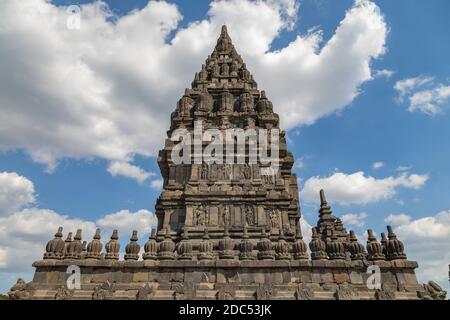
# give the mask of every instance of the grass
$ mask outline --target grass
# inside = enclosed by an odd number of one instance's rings
[[[9,300],[9,297],[6,295],[0,294],[0,300]]]

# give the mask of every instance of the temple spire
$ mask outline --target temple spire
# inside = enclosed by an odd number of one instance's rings
[[[319,219],[319,224],[322,222],[330,221],[334,221],[337,219],[332,215],[332,211],[331,208],[328,204],[326,198],[324,190],[322,190],[324,189],[320,190],[320,200]]]
[[[215,46],[213,51],[208,57],[202,66],[201,71],[197,73],[192,84],[192,90],[195,92],[201,92],[204,88],[213,89],[232,88],[242,90],[257,90],[257,83],[255,82],[253,77],[247,69],[242,57],[238,54],[228,33],[227,25],[223,25]]]
[[[320,191],[320,197],[321,207],[323,206],[327,206],[327,202],[324,190],[322,188]]]
[[[227,27],[226,25],[222,25],[221,30],[221,35],[228,36],[228,32]]]

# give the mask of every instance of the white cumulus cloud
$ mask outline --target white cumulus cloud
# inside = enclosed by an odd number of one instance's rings
[[[450,291],[450,287],[448,283],[448,267],[450,259],[450,210],[435,214],[437,215],[414,219],[405,214],[395,215],[391,215],[386,219],[396,227],[394,229],[400,240],[404,242],[407,256],[411,260],[415,260],[419,262],[418,276],[420,281],[425,282],[431,280],[435,280],[448,291]]]
[[[4,248],[0,247],[0,268],[4,268],[6,266],[6,262],[7,252],[6,248]]]
[[[6,217],[0,218],[0,247],[6,252],[0,264],[3,264],[2,272],[16,272],[20,270],[28,271],[32,270],[31,263],[37,259],[41,259],[44,252],[47,241],[51,239],[59,226],[63,226],[66,235],[69,231],[75,232],[79,228],[83,229],[83,240],[92,239],[95,229],[95,223],[62,215],[50,210],[31,208],[16,212]]]
[[[446,106],[450,98],[450,86],[440,85],[436,87],[429,90],[420,91],[415,93],[409,98],[410,104],[408,110],[411,112],[418,111],[422,112],[426,114],[433,115],[441,112],[443,106]]]
[[[35,201],[34,186],[32,182],[25,177],[21,176],[14,172],[0,172],[0,217],[5,216],[9,214],[22,207],[32,203]]]
[[[405,96],[409,94],[415,90],[419,87],[432,83],[435,80],[431,77],[419,76],[420,77],[409,78],[398,81],[395,83],[394,88],[397,91],[399,95],[398,99],[402,102]]]
[[[157,190],[162,189],[164,180],[162,179],[154,179],[156,180],[152,180],[150,184],[152,188]]]
[[[123,243],[127,243],[133,229],[138,231],[140,238],[140,243],[145,242],[143,236],[148,234],[152,227],[156,227],[157,219],[153,212],[143,209],[134,212],[123,210],[105,215],[95,221],[86,220],[58,213],[52,210],[38,208],[30,206],[35,198],[33,183],[26,178],[15,173],[8,173],[6,181],[1,179],[0,199],[8,199],[8,205],[0,217],[0,273],[7,274],[20,272],[29,273],[33,272],[32,262],[42,258],[47,241],[51,239],[59,226],[64,227],[64,236],[69,232],[74,232],[78,229],[82,229],[82,238],[89,242],[92,238],[96,228],[102,228],[102,240],[103,244],[107,242],[113,229],[118,229],[120,238]]]
[[[374,75],[375,78],[381,78],[383,77],[387,79],[391,78],[392,76],[395,72],[391,70],[383,69],[381,70],[375,70]]]
[[[392,214],[387,217],[384,220],[386,223],[394,225],[406,224],[410,222],[411,218],[411,217],[405,214],[398,214],[396,215]]]
[[[108,167],[108,172],[113,176],[122,176],[127,177],[133,179],[142,184],[145,181],[151,176],[155,173],[151,173],[144,170],[143,169],[126,162],[115,161],[111,163]]]
[[[54,170],[60,158],[87,158],[98,157],[114,163],[131,163],[134,155],[154,156],[164,140],[164,134],[169,126],[170,113],[206,57],[213,49],[222,24],[226,23],[236,46],[262,88],[266,89],[282,119],[282,126],[287,129],[304,124],[310,124],[322,117],[343,109],[359,94],[359,86],[372,79],[371,62],[384,53],[387,27],[379,8],[369,0],[358,0],[346,13],[330,40],[325,41],[319,31],[299,36],[279,51],[270,51],[272,42],[285,30],[291,30],[299,13],[298,1],[290,0],[276,1],[222,0],[212,2],[204,20],[192,21],[184,28],[178,27],[183,15],[175,5],[162,1],[151,1],[144,7],[110,20],[112,14],[104,2],[81,5],[80,29],[68,29],[66,7],[59,7],[47,0],[31,0],[25,1],[5,0],[0,2],[0,49],[0,69],[0,150],[25,149],[34,161],[45,164],[48,171]],[[143,179],[141,173],[131,173],[136,180]]]
[[[335,172],[332,176],[322,178],[318,176],[309,178],[304,182],[303,189],[300,194],[306,202],[317,202],[319,197],[319,192],[322,188],[326,191],[327,197],[330,201],[335,201],[343,205],[356,204],[366,204],[376,202],[385,199],[391,198],[396,194],[396,190],[401,187],[411,189],[419,189],[425,184],[428,179],[428,175],[410,174],[403,174],[397,177],[389,177],[380,179],[367,175],[363,172],[357,172],[352,174],[348,174],[340,172]]]
[[[381,168],[384,167],[384,163],[382,162],[375,162],[372,166],[372,168],[376,170]]]
[[[299,36],[285,48],[275,52],[269,52],[260,58],[252,58],[250,65],[257,67],[254,72],[262,87],[267,88],[269,94],[273,99],[277,110],[280,114],[283,126],[288,129],[301,124],[311,124],[320,118],[333,113],[346,107],[359,93],[359,86],[364,82],[372,79],[371,61],[384,54],[387,31],[387,27],[383,17],[378,8],[372,1],[355,1],[354,7],[349,10],[341,22],[332,38],[328,42],[323,43],[322,32],[316,31],[304,36]],[[292,84],[295,84],[295,90],[292,90]]]
[[[303,239],[307,245],[308,245],[311,240],[312,236],[312,227],[305,218],[303,215],[300,219],[300,225],[303,237]]]
[[[396,82],[394,88],[399,94],[398,98],[399,102],[403,102],[405,97],[407,97],[409,106],[408,107],[408,111],[413,112],[418,111],[430,115],[434,115],[442,112],[442,108],[447,106],[450,100],[450,86],[439,83],[435,83],[434,78],[430,77],[420,76],[419,77],[406,79]]]
[[[147,210],[140,210],[136,212],[131,212],[128,210],[122,210],[115,213],[109,214],[97,220],[96,223],[100,228],[111,231],[116,228],[121,234],[121,235],[126,237],[131,236],[132,230],[137,230],[139,235],[140,234],[150,233],[152,227],[156,227],[157,221],[156,216],[151,212]]]
[[[346,214],[341,217],[342,220],[344,224],[347,224],[351,226],[362,227],[364,226],[365,222],[365,221],[368,216],[365,212],[363,212],[358,214],[352,213]]]
[[[408,171],[412,169],[412,166],[409,166],[401,165],[396,168],[397,171],[402,172]]]

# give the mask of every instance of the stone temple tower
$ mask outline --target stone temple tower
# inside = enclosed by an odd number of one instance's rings
[[[247,226],[247,237],[253,242],[260,238],[262,229],[275,237],[283,235],[288,242],[293,242],[299,225],[300,211],[298,198],[297,179],[291,171],[293,164],[292,154],[286,149],[285,133],[275,129],[279,129],[279,116],[273,112],[273,106],[264,91],[258,90],[257,85],[243,60],[236,50],[227,32],[224,25],[214,50],[195,77],[191,88],[186,90],[171,117],[171,125],[164,149],[160,151],[158,161],[164,181],[163,190],[156,206],[156,214],[158,218],[158,237],[163,237],[167,231],[175,237],[185,230],[196,251],[206,229],[211,240],[217,245],[217,241],[223,238],[226,227],[231,238],[242,239],[244,226]],[[209,163],[204,159],[195,160],[195,151],[191,153],[189,164],[175,164],[171,157],[175,144],[171,138],[177,129],[186,130],[193,142],[196,124],[201,124],[204,132],[212,129],[220,131],[224,140],[228,129],[235,128],[237,133],[252,132],[258,134],[262,128],[269,132],[278,132],[277,141],[279,148],[279,170],[265,174],[264,165],[257,159],[251,163],[249,156],[252,140],[247,137],[242,145],[246,149],[239,153],[236,138],[228,145],[222,140],[227,150],[233,149],[235,156],[229,162],[223,149],[223,163]],[[202,141],[199,150],[203,151],[207,147],[208,141]],[[236,161],[240,155],[242,161]]]
[[[47,243],[42,260],[34,262],[36,272],[30,284],[20,278],[9,293],[11,299],[252,299],[288,299],[292,300],[327,299],[349,300],[444,299],[447,294],[434,281],[424,285],[418,283],[415,273],[417,262],[407,260],[404,245],[389,225],[380,242],[370,229],[366,246],[359,242],[354,231],[345,229],[341,220],[334,215],[322,189],[318,195],[320,201],[319,218],[308,247],[303,238],[300,223],[301,216],[296,175],[292,173],[293,157],[286,147],[285,133],[279,130],[279,119],[264,91],[259,91],[256,83],[243,60],[236,51],[224,25],[214,49],[171,114],[171,124],[164,147],[159,153],[158,161],[164,181],[162,192],[156,204],[157,225],[141,248],[136,230],[122,252],[118,232],[114,229],[108,243],[101,243],[102,232],[98,229],[90,242],[83,241],[81,228],[63,240],[63,227],[59,228],[53,238]],[[68,287],[68,280],[78,270],[79,287]]]

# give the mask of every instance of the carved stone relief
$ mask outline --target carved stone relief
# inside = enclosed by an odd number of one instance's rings
[[[156,291],[154,287],[149,286],[148,282],[144,287],[138,289],[138,292],[136,296],[136,300],[153,300],[155,297]]]
[[[220,300],[234,300],[235,296],[235,291],[233,287],[223,287],[225,288],[220,288],[217,293],[217,299]]]
[[[72,298],[74,291],[72,290],[67,289],[65,286],[60,286],[62,287],[59,287],[56,294],[55,295],[55,300],[68,300]]]
[[[255,210],[253,206],[249,205],[244,205],[242,208],[243,215],[244,219],[244,222],[248,224],[249,226],[253,226],[257,224],[256,223]]]
[[[280,226],[280,217],[281,213],[279,209],[277,209],[271,208],[267,210],[267,216],[266,220],[269,221],[270,228],[273,229],[278,229]]]
[[[269,284],[261,284],[256,290],[255,294],[255,298],[258,300],[269,300],[276,294],[273,285]]]
[[[295,298],[298,300],[310,300],[314,299],[314,290],[310,287],[304,284],[299,284],[298,288],[296,290],[295,294]]]
[[[111,285],[107,280],[105,283],[96,286],[92,295],[92,299],[95,300],[109,300],[113,299],[114,293],[115,292],[114,285]]]
[[[205,226],[209,224],[209,213],[208,209],[206,205],[203,204],[195,207],[194,206],[193,215],[193,223],[194,225]]]
[[[224,206],[222,210],[222,223],[224,226],[228,226],[231,225],[231,217],[230,210],[228,206]]]

